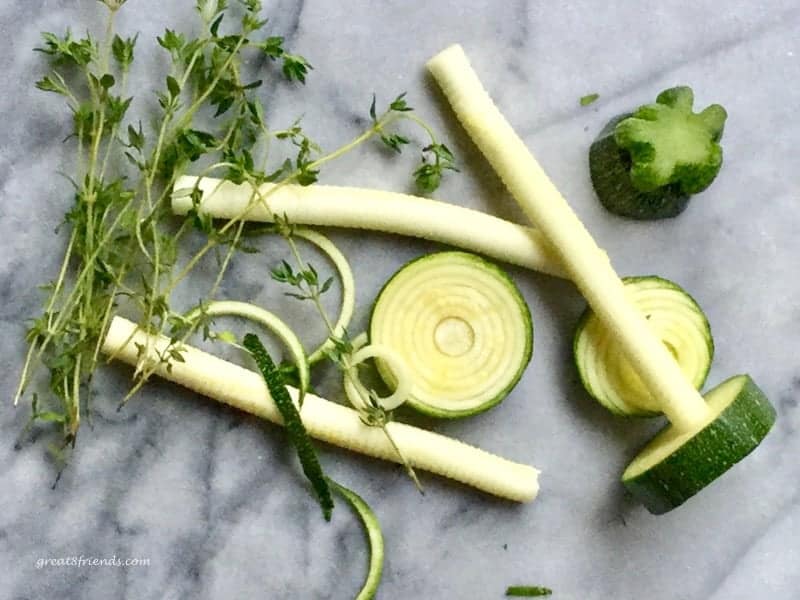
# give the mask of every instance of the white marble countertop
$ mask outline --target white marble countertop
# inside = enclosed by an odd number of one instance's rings
[[[265,1],[272,28],[315,65],[306,87],[279,84],[264,93],[275,122],[289,122],[298,115],[328,149],[361,131],[373,91],[386,101],[400,92],[442,132],[458,157],[462,173],[448,178],[435,197],[524,222],[516,206],[463,133],[424,71],[424,61],[452,42],[461,42],[497,103],[624,274],[658,273],[687,287],[709,315],[717,350],[709,386],[736,372],[750,372],[772,399],[780,415],[774,430],[754,454],[680,509],[655,518],[624,495],[618,475],[657,424],[614,418],[582,391],[571,358],[571,332],[584,304],[570,283],[510,267],[531,308],[535,322],[535,357],[516,390],[498,408],[470,420],[431,423],[437,430],[543,469],[541,495],[533,504],[512,505],[423,473],[427,494],[421,498],[397,467],[323,446],[323,463],[333,476],[359,492],[379,515],[386,539],[386,562],[380,599],[501,599],[508,584],[546,584],[558,600],[795,600],[800,597],[800,410],[800,279],[798,273],[800,206],[799,122],[800,90],[800,7],[795,0],[626,2],[456,1]],[[53,490],[54,469],[36,435],[13,449],[28,412],[5,405],[0,420],[0,599],[353,598],[365,571],[365,541],[353,516],[341,509],[325,524],[280,430],[159,381],[153,383],[121,412],[114,410],[131,371],[111,365],[98,378],[93,427],[84,429],[71,463]],[[30,52],[42,30],[102,30],[102,7],[94,0],[7,0],[0,8],[0,63],[5,83],[0,100],[0,334],[2,398],[9,400],[22,362],[24,320],[33,316],[39,296],[34,286],[55,274],[66,236],[52,234],[70,200],[70,185],[55,173],[73,169],[73,149],[61,141],[70,129],[69,116],[59,102],[32,87],[44,68],[43,56]],[[647,223],[624,221],[605,212],[590,191],[587,146],[609,118],[651,100],[661,89],[682,83],[694,86],[699,104],[722,103],[730,114],[724,137],[725,165],[717,181],[675,220]],[[408,259],[438,247],[434,244],[377,234],[331,231],[331,235],[353,261],[358,285],[356,327],[364,327],[370,303],[386,278]],[[405,191],[415,156],[390,160],[375,146],[358,150],[324,171],[322,181]],[[159,70],[154,38],[166,27],[189,29],[191,1],[131,0],[119,15],[123,31],[141,33],[141,66]],[[277,303],[297,325],[308,317],[302,308],[283,300],[267,277],[265,263],[283,256],[260,254],[235,264],[224,293]],[[78,556],[149,558],[149,567],[36,567],[39,558]],[[595,91],[598,102],[582,108],[577,99]],[[329,376],[320,387],[332,396],[337,388]]]

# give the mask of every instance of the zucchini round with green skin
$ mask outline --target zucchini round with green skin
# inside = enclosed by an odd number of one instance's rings
[[[654,220],[675,217],[687,208],[691,196],[681,192],[677,185],[668,185],[654,191],[641,191],[635,187],[629,176],[632,163],[629,153],[617,145],[614,135],[617,124],[633,114],[628,113],[616,117],[607,124],[592,144],[589,153],[589,162],[591,181],[600,202],[607,210],[619,216],[640,220]]]
[[[687,379],[698,389],[702,388],[713,360],[714,345],[708,320],[695,300],[677,284],[657,276],[623,277],[629,300],[645,315],[650,327],[675,358]],[[658,402],[647,389],[609,332],[591,309],[587,308],[578,323],[573,344],[574,358],[583,386],[593,398],[615,414],[626,416],[654,416],[660,413]]]
[[[388,347],[398,353],[405,363],[412,383],[409,405],[429,416],[451,418],[469,416],[485,411],[500,402],[516,384],[531,358],[533,338],[533,325],[528,307],[513,281],[500,268],[473,254],[455,251],[448,251],[423,256],[405,265],[385,285],[374,303],[369,329],[370,342]],[[378,359],[378,371],[390,387],[397,385],[394,374]]]
[[[680,505],[713,481],[755,449],[772,427],[777,414],[764,394],[748,375],[737,375],[727,380],[706,394],[705,398],[711,410],[709,420],[695,431],[685,432],[668,425],[649,443],[629,465],[622,476],[623,483],[645,506],[651,513],[662,514]]]

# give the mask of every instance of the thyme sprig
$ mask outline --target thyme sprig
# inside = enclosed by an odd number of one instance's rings
[[[344,378],[348,379],[360,396],[360,401],[355,407],[363,424],[382,430],[409,477],[420,492],[425,492],[413,468],[394,439],[387,427],[393,415],[380,404],[377,391],[357,385],[353,356],[357,350],[346,330],[342,332],[337,332],[322,302],[322,297],[330,288],[334,280],[333,277],[322,279],[314,266],[303,259],[293,234],[293,227],[285,217],[276,217],[277,231],[288,243],[296,268],[284,259],[270,271],[273,280],[291,287],[293,291],[285,292],[287,296],[303,301],[309,301],[313,304],[327,331],[328,338],[332,343],[332,349],[326,352],[326,356],[341,372]]]
[[[430,140],[415,176],[422,189],[434,190],[444,170],[453,168],[452,154],[437,140],[431,128],[413,113],[402,93],[379,115],[373,102],[369,127],[342,146],[326,154],[298,121],[285,128],[272,129],[259,91],[280,77],[292,85],[303,85],[313,68],[307,59],[288,50],[282,37],[268,34],[260,1],[195,0],[201,30],[194,36],[168,28],[155,42],[169,56],[169,68],[156,95],[157,115],[131,116],[134,99],[128,92],[129,74],[141,41],[137,35],[126,39],[115,33],[115,18],[125,0],[98,0],[109,9],[105,37],[45,34],[39,51],[49,58],[51,69],[35,84],[40,90],[63,97],[72,116],[76,171],[73,181],[73,199],[63,224],[69,232],[65,253],[56,278],[47,285],[43,311],[31,323],[26,336],[29,346],[14,403],[26,393],[42,365],[49,371],[49,394],[38,396],[31,422],[52,423],[62,428],[62,448],[73,447],[81,422],[90,405],[92,376],[98,366],[103,335],[119,304],[135,314],[141,330],[170,337],[170,345],[155,355],[152,348],[140,348],[141,361],[126,400],[134,395],[160,365],[181,361],[186,340],[200,329],[208,336],[208,320],[201,307],[213,300],[236,254],[256,251],[245,231],[246,214],[259,204],[269,209],[269,195],[289,184],[314,185],[325,165],[376,136],[390,146],[406,146],[410,142],[391,127],[401,119],[421,126]],[[252,186],[249,205],[233,219],[217,223],[200,211],[200,190],[191,191],[195,207],[182,221],[171,214],[170,201],[176,179],[191,168],[201,175],[221,175],[227,180]],[[191,320],[172,298],[175,290],[210,252],[217,256],[217,271]],[[268,69],[251,80],[245,77],[243,66],[249,57],[260,54],[280,64],[279,70]],[[199,250],[185,259],[181,252],[186,236],[199,233],[205,240]],[[315,282],[318,293],[331,284],[327,280]],[[260,185],[270,182],[276,185],[263,193]],[[210,109],[210,123],[203,116]]]

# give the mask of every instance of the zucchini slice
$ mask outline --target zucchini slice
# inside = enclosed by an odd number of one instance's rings
[[[408,404],[419,411],[434,417],[456,418],[477,414],[499,403],[515,385],[532,357],[533,325],[529,309],[518,289],[508,275],[495,265],[473,254],[456,251],[447,251],[427,255],[407,263],[385,285],[374,303],[369,329],[370,342],[390,347],[405,361],[412,384]],[[390,387],[397,385],[393,373],[377,359],[378,372]]]
[[[644,314],[650,327],[675,358],[687,379],[699,390],[704,384],[713,359],[714,345],[708,320],[696,301],[677,284],[657,276],[623,277],[627,298]],[[658,402],[648,390],[626,358],[613,336],[591,309],[587,308],[578,322],[573,344],[574,359],[583,385],[590,395],[613,413],[624,416],[654,416],[660,414]]]
[[[772,427],[777,414],[764,394],[748,375],[737,375],[723,382],[705,395],[711,414],[709,420],[694,431],[682,432],[669,425],[650,441],[625,470],[622,477],[623,484],[654,514],[662,514],[680,505],[713,481],[755,449]]]
[[[617,145],[615,138],[616,125],[633,114],[627,113],[613,118],[603,129],[590,147],[589,156],[590,175],[594,189],[602,205],[609,211],[619,216],[640,220],[654,220],[675,217],[685,210],[690,200],[690,195],[682,193],[677,185],[669,185],[650,191],[642,191],[635,187],[630,177],[632,161],[629,153]]]

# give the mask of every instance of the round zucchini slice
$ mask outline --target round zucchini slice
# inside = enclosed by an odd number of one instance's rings
[[[708,320],[695,300],[677,284],[657,276],[624,277],[625,289],[630,299],[646,316],[651,327],[676,359],[687,379],[698,389],[704,385],[713,358],[714,345]],[[653,398],[620,350],[619,345],[591,309],[587,308],[579,321],[573,343],[574,359],[584,387],[591,396],[615,414],[626,416],[654,416],[660,414],[657,401]]]
[[[671,425],[666,426],[639,454],[629,465],[622,476],[623,484],[654,514],[662,514],[678,506],[697,493],[754,450],[768,433],[776,418],[776,412],[765,395],[748,375],[737,375],[727,380],[706,394],[705,398],[711,410],[710,420],[695,431],[689,432],[678,431]]]
[[[499,403],[517,383],[532,355],[533,333],[532,319],[527,305],[515,284],[499,267],[473,254],[455,250],[426,255],[405,265],[385,285],[374,303],[369,329],[370,343],[388,346],[404,360],[412,383],[408,405],[430,416],[449,418],[469,416],[482,412]],[[393,373],[377,359],[378,372],[390,387],[397,385]]]

